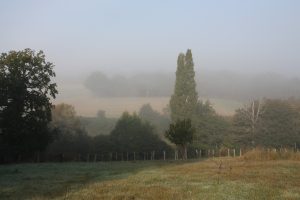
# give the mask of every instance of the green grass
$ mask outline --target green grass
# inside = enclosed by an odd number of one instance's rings
[[[0,199],[118,199],[234,199],[300,199],[300,161],[279,160],[269,161],[248,161],[241,159],[221,158],[223,159],[212,159],[195,162],[168,162],[158,161],[134,162],[88,163],[71,163],[23,164],[0,166]]]
[[[156,162],[140,162],[136,163],[130,162],[109,162],[87,163],[77,163],[52,163],[30,164],[18,164],[14,165],[0,166],[0,199],[12,199],[41,197],[42,196],[52,198],[62,196],[68,191],[77,190],[89,183],[99,182],[116,179],[123,179],[133,175],[140,170],[155,168],[158,168],[167,164],[168,163]]]

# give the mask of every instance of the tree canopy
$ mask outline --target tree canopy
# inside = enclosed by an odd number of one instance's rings
[[[194,114],[198,99],[198,95],[196,91],[196,86],[195,77],[194,66],[191,49],[188,49],[185,55],[181,52],[178,57],[177,64],[176,78],[174,92],[170,100],[171,118],[174,123],[179,119],[192,119]]]
[[[194,132],[195,132],[194,128],[192,126],[191,120],[189,119],[185,119],[181,120],[177,120],[176,123],[171,123],[168,130],[165,133],[166,138],[168,138],[171,142],[175,144],[180,148],[183,158],[183,159],[187,159],[187,145],[193,141]]]
[[[300,123],[300,114],[295,105],[294,101],[274,99],[265,99],[258,110],[258,101],[255,101],[244,108],[238,109],[233,117],[233,125],[232,129],[234,134],[234,143],[239,143],[240,145],[253,146],[258,146],[256,145],[275,147],[288,146],[292,147],[296,143],[300,143],[300,131],[299,127]]]
[[[170,121],[169,116],[166,114],[162,114],[154,110],[153,109],[150,104],[144,104],[140,109],[138,115],[141,119],[147,121],[152,124],[160,137],[164,137],[164,133],[167,128],[168,128]]]
[[[54,65],[51,63],[46,61],[44,53],[41,51],[36,52],[30,49],[26,49],[21,51],[11,51],[8,53],[2,53],[0,57],[0,115],[1,141],[7,148],[7,150],[16,154],[23,153],[31,153],[35,151],[43,150],[51,140],[51,132],[48,128],[48,124],[51,119],[51,109],[52,107],[51,98],[55,98],[57,93],[56,84],[52,82],[51,78],[55,77],[55,73],[53,70]]]
[[[133,152],[134,151],[138,152],[145,151],[162,150],[168,146],[164,142],[160,140],[158,136],[154,134],[154,130],[152,126],[148,123],[141,120],[136,114],[130,115],[129,113],[125,112],[120,118],[117,123],[114,129],[111,133],[111,138],[114,143],[119,150],[124,152],[129,151]]]

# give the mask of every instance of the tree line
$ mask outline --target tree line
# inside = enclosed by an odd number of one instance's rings
[[[168,152],[178,149],[182,158],[186,160],[188,151],[202,150],[214,148],[218,149],[225,148],[249,148],[257,146],[280,147],[293,147],[297,148],[300,142],[300,99],[291,98],[286,100],[274,99],[263,99],[253,100],[246,106],[237,110],[234,115],[226,117],[218,115],[209,101],[200,101],[197,92],[193,59],[191,50],[178,55],[175,85],[169,104],[162,113],[153,110],[150,104],[144,105],[137,114],[124,112],[119,119],[106,118],[105,111],[99,111],[96,117],[81,117],[76,115],[75,108],[71,105],[65,104],[53,105],[52,101],[58,93],[56,83],[52,82],[55,75],[52,63],[46,61],[44,53],[40,51],[36,52],[30,49],[26,49],[22,51],[13,51],[1,54],[0,61],[0,162],[6,162],[27,161],[44,156],[52,159],[71,160],[82,155],[113,152],[123,156],[125,152],[143,152],[144,154],[155,151],[160,152]]]
[[[198,86],[196,90],[201,97],[210,98],[226,99],[230,100],[246,102],[250,99],[264,97],[273,99],[290,97],[291,96],[300,97],[300,79],[296,77],[290,77],[274,73],[261,73],[253,74],[245,73],[245,74],[232,71],[217,71],[201,69],[199,72],[195,71],[195,80]],[[168,72],[139,73],[125,76],[126,75],[111,75],[111,76],[100,71],[95,71],[82,80],[76,82],[84,85],[91,93],[97,97],[167,97],[171,96],[173,92],[176,75]]]

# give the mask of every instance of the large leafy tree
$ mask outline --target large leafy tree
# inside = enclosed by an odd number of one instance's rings
[[[183,159],[187,159],[187,145],[191,143],[193,140],[193,136],[195,131],[193,127],[190,119],[184,119],[182,120],[178,120],[174,123],[170,124],[169,128],[165,133],[166,138],[168,138],[172,143],[176,144],[180,151],[181,155]]]
[[[56,84],[52,82],[51,78],[56,76],[53,70],[54,65],[51,63],[46,61],[44,53],[41,51],[36,52],[30,49],[26,49],[21,51],[11,51],[8,53],[2,53],[0,57],[0,119],[1,139],[3,144],[8,152],[16,154],[25,153],[31,153],[35,151],[43,150],[51,140],[51,132],[48,127],[48,124],[51,119],[51,110],[52,106],[51,102],[51,98],[54,98],[57,93]]]
[[[193,119],[194,113],[197,105],[198,99],[198,95],[196,91],[196,87],[194,67],[193,59],[191,50],[189,48],[184,56],[183,52],[179,54],[177,62],[176,80],[175,85],[174,93],[171,98],[170,101],[171,118],[173,122],[184,119]]]

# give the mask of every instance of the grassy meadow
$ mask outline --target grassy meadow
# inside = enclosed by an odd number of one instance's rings
[[[0,166],[0,199],[76,199],[185,199],[250,199],[300,199],[300,161],[296,159],[278,159],[273,154],[263,161],[261,156],[257,154],[249,154],[248,156],[239,158],[213,158],[182,162],[184,161],[149,161],[129,162],[67,163],[16,164]]]

